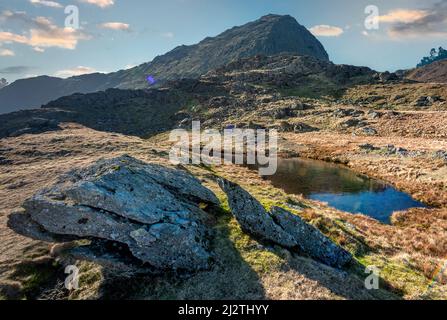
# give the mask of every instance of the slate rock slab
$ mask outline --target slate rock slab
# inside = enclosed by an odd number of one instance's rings
[[[205,225],[206,213],[199,208],[199,203],[216,204],[220,202],[210,190],[201,185],[200,181],[186,171],[143,162],[128,156],[106,160],[101,160],[86,168],[76,169],[62,176],[56,184],[39,192],[23,204],[25,211],[20,218],[17,214],[11,215],[9,223],[11,228],[24,235],[46,241],[52,237],[73,237],[77,239],[95,239],[115,242],[126,245],[133,256],[142,262],[159,269],[173,269],[196,270],[208,268],[210,256],[207,238],[209,231]]]
[[[219,184],[222,189],[227,195],[230,207],[233,214],[243,229],[252,234],[265,240],[271,241],[284,247],[293,249],[295,248],[324,263],[332,267],[341,268],[349,263],[352,259],[352,255],[347,251],[336,244],[322,233],[318,229],[306,222],[298,216],[284,209],[277,207],[273,207],[268,213],[263,206],[252,196],[246,191],[238,185],[224,179],[220,179]]]

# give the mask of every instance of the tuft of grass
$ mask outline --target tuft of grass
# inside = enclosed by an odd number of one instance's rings
[[[14,273],[14,278],[18,280],[22,283],[22,291],[24,298],[29,299],[33,299],[37,297],[40,293],[57,279],[61,272],[61,268],[59,264],[53,260],[48,259],[48,260],[39,263],[31,262],[23,263],[18,265]]]
[[[429,281],[422,272],[416,270],[410,266],[406,265],[404,262],[391,259],[385,256],[377,254],[372,254],[361,257],[357,257],[357,259],[365,268],[368,266],[376,266],[380,271],[380,277],[384,280],[395,290],[401,292],[403,296],[411,298],[420,298],[423,293],[426,292],[430,283]]]

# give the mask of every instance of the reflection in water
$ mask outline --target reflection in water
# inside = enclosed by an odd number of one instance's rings
[[[310,199],[326,202],[331,206],[341,210],[353,213],[363,213],[385,223],[389,223],[389,218],[394,211],[403,210],[414,207],[425,207],[422,203],[414,200],[409,195],[399,191],[392,187],[382,182],[363,176],[359,176],[351,170],[342,166],[321,161],[302,159],[288,159],[284,160],[279,160],[277,173],[272,176],[266,176],[265,178],[271,180],[272,184],[276,187],[282,188],[285,192],[293,194],[301,194]]]

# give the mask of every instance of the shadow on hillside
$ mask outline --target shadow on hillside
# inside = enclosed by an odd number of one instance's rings
[[[352,261],[349,266],[342,270],[338,270],[318,262],[312,259],[300,256],[294,253],[288,262],[289,267],[293,270],[303,275],[308,278],[318,282],[321,286],[325,287],[335,294],[343,298],[350,300],[401,300],[403,293],[392,287],[384,278],[379,278],[379,289],[368,290],[365,286],[365,280],[372,273],[365,273],[365,266],[356,261]]]

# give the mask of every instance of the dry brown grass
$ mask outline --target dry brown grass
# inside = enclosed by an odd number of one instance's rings
[[[348,99],[354,102],[369,97],[376,97],[375,101],[368,105],[369,107],[382,108],[387,108],[397,110],[415,110],[414,102],[419,98],[423,96],[439,96],[445,100],[447,100],[447,93],[445,84],[415,83],[408,83],[404,84],[390,84],[368,85],[359,86],[348,89],[343,98]],[[440,102],[428,108],[431,110],[447,110],[447,102]],[[427,109],[425,108],[418,108],[421,109]]]
[[[81,290],[71,294],[70,298],[83,299],[105,297],[161,299],[361,299],[394,298],[399,297],[387,291],[369,292],[364,289],[361,268],[373,262],[383,267],[383,278],[390,288],[407,298],[420,298],[425,292],[426,284],[442,260],[445,249],[445,209],[427,210],[425,216],[412,211],[394,215],[395,225],[387,226],[365,216],[347,214],[328,207],[324,204],[289,195],[276,188],[247,168],[236,166],[209,168],[190,166],[188,168],[224,200],[223,195],[214,180],[215,175],[223,176],[239,183],[268,207],[272,205],[283,205],[290,199],[307,204],[309,208],[299,214],[356,255],[359,265],[356,269],[341,272],[285,250],[258,242],[243,232],[237,223],[225,209],[217,213],[214,228],[216,235],[213,245],[217,254],[216,263],[212,270],[192,275],[170,275],[135,278],[117,277],[90,263],[81,263]],[[146,161],[168,164],[166,134],[148,140],[97,131],[71,124],[62,131],[0,140],[3,156],[14,162],[10,165],[0,166],[0,232],[3,245],[0,251],[0,274],[1,294],[15,293],[19,297],[23,297],[23,288],[32,285],[32,289],[48,287],[51,283],[34,272],[23,273],[17,278],[17,268],[31,265],[48,258],[49,248],[47,244],[19,236],[6,227],[7,215],[20,209],[21,203],[39,189],[52,183],[58,175],[76,166],[84,166],[102,157],[113,157],[126,153]],[[300,135],[286,135],[286,148],[293,148],[310,157],[324,157],[349,161],[350,166],[358,171],[374,171],[375,175],[396,184],[405,181],[399,173],[409,171],[416,165],[427,164],[418,170],[428,170],[429,162],[423,159],[417,162],[383,158],[358,153],[358,143],[386,144],[390,141],[385,138],[365,138],[341,135],[334,139],[334,133],[312,133]],[[407,184],[413,184],[415,189],[433,187],[435,183],[445,181],[434,172],[430,172],[436,179],[430,182],[423,175],[416,179],[412,175]],[[403,139],[402,147],[434,148],[428,140]],[[437,283],[428,297],[445,298],[443,286]],[[399,172],[382,166],[385,160],[401,166]],[[59,267],[44,268],[53,274],[57,278]],[[430,195],[432,199],[442,202],[442,192],[436,189],[441,196]]]

